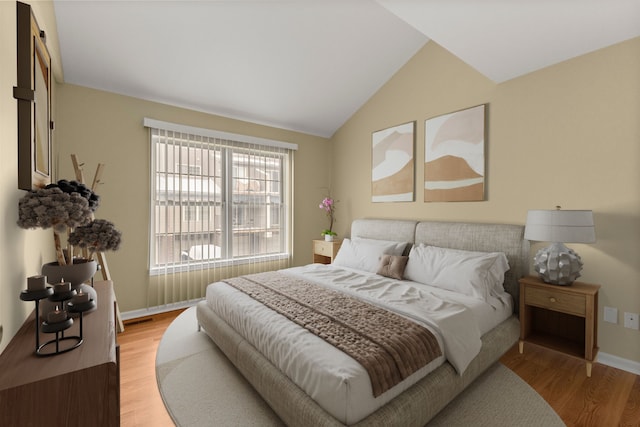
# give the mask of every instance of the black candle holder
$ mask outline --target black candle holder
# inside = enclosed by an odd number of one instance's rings
[[[67,304],[70,312],[79,314],[79,334],[81,341],[83,338],[83,312],[91,310],[96,307],[96,302],[92,299],[88,301],[76,303],[70,302]]]
[[[81,345],[83,341],[81,337],[77,336],[65,336],[64,331],[73,325],[73,318],[67,318],[66,320],[59,322],[54,322],[50,323],[46,322],[42,322],[42,332],[47,333],[55,333],[55,339],[50,340],[39,346],[39,347],[36,351],[36,355],[44,357],[64,353],[74,349]],[[60,346],[61,342],[65,342],[70,341],[71,345],[61,349]],[[55,345],[55,350],[51,352],[50,347]]]
[[[35,301],[35,348],[36,354],[40,346],[39,342],[40,338],[39,333],[39,325],[40,321],[39,308],[39,304],[40,300],[47,298],[53,294],[53,289],[50,287],[46,287],[41,290],[23,290],[20,295],[20,299],[23,301]]]
[[[39,290],[23,290],[20,295],[20,299],[24,301],[35,301],[35,355],[43,357],[52,356],[70,351],[80,346],[83,342],[83,313],[96,307],[94,299],[85,302],[75,303],[68,301],[76,294],[75,290],[66,291],[54,293],[52,287],[46,287],[45,289]],[[74,322],[70,317],[60,322],[40,322],[39,301],[46,298],[54,302],[60,302],[68,308],[69,312],[78,314],[79,320],[79,335],[69,336],[65,336],[64,331],[70,328]],[[55,338],[40,345],[40,330],[44,333],[55,333]],[[63,342],[69,342],[69,345],[61,346]]]

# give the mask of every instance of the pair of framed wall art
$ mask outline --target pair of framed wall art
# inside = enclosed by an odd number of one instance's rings
[[[416,188],[416,180],[422,188],[425,202],[480,201],[485,200],[485,164],[486,114],[487,104],[477,106],[425,120],[424,162],[423,179],[415,179],[415,153],[416,121],[410,122],[373,132],[372,137],[372,202],[411,202],[415,200]]]

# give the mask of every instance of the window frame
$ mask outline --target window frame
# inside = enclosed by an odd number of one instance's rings
[[[150,275],[165,274],[169,272],[183,272],[261,262],[265,262],[292,258],[293,222],[293,154],[298,145],[289,143],[228,133],[161,122],[151,119],[145,119],[145,126],[150,128],[149,137],[151,145],[150,225],[148,266]],[[158,144],[165,144],[157,139],[168,136],[155,135],[153,130],[174,132],[172,138],[185,140],[188,149],[192,147],[191,140],[196,145],[208,145],[211,137],[216,140],[214,150],[220,149],[222,183],[220,191],[221,198],[220,202],[209,203],[207,208],[197,214],[201,216],[207,211],[210,218],[216,215],[216,209],[221,205],[221,216],[220,227],[222,234],[220,253],[221,258],[196,260],[173,256],[172,260],[157,264],[158,236],[166,234],[166,230],[156,232],[156,208],[160,203],[156,197],[158,180],[156,168],[156,149]],[[233,255],[233,241],[236,230],[233,225],[234,197],[239,193],[234,190],[234,167],[233,152],[248,153],[252,156],[264,154],[265,165],[269,157],[277,157],[280,165],[275,175],[280,177],[280,213],[279,220],[272,224],[277,226],[280,237],[279,250],[255,255]],[[179,203],[179,222],[183,224],[188,221],[182,217],[186,209],[192,209],[194,205],[202,208],[203,204],[191,204],[187,197],[186,201]],[[181,176],[182,168],[194,170],[193,166],[179,158],[172,160],[179,166],[173,173],[165,172],[164,174]],[[266,187],[264,193],[271,191],[275,183],[272,179],[272,174],[268,174],[262,181]],[[271,216],[275,205],[266,202],[256,205],[265,209],[265,216]],[[188,175],[198,176],[202,179],[219,178],[218,176],[201,170],[201,175]],[[265,237],[271,237],[271,232],[265,224],[263,229]],[[218,232],[214,229],[201,230],[200,234]],[[178,234],[186,234],[182,226]],[[164,200],[168,206],[174,201]],[[209,243],[207,250],[212,250]]]

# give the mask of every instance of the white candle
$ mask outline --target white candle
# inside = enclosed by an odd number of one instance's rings
[[[81,289],[77,294],[72,297],[72,303],[76,304],[79,303],[84,303],[89,301],[89,293],[84,293]]]
[[[58,323],[66,320],[68,314],[64,311],[59,310],[59,308],[57,305],[55,310],[47,314],[47,322],[50,323]]]
[[[46,276],[38,275],[34,276],[28,277],[28,288],[26,288],[30,291],[36,291],[45,289],[46,285]]]

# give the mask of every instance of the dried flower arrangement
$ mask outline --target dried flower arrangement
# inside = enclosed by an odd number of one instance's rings
[[[73,264],[73,245],[89,249],[92,257],[95,251],[114,250],[118,249],[121,239],[121,233],[107,220],[94,220],[94,213],[99,205],[100,197],[83,184],[76,181],[61,180],[43,188],[31,190],[19,200],[19,218],[17,224],[23,229],[42,228],[53,228],[56,257],[59,265]],[[68,235],[66,248],[62,247],[60,235],[64,233]]]
[[[87,225],[77,227],[70,234],[68,238],[68,244],[88,249],[92,255],[96,252],[103,252],[109,250],[118,250],[121,240],[121,232],[116,229],[112,222],[102,219],[96,219]]]

